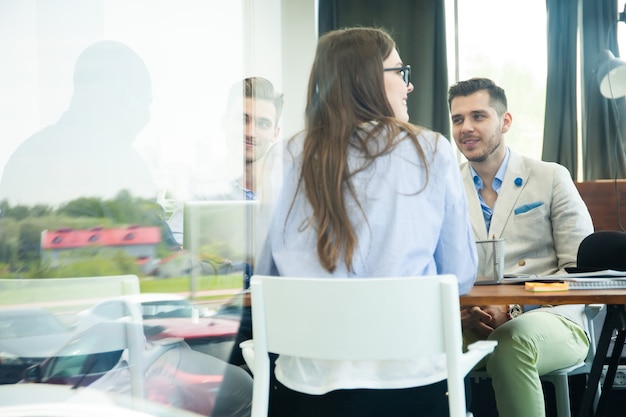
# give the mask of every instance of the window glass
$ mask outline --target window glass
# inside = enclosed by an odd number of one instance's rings
[[[174,240],[166,220],[191,195],[192,183],[220,184],[243,172],[243,158],[233,163],[224,131],[224,119],[230,87],[247,76],[266,76],[280,88],[280,19],[280,0],[80,0],[0,0],[0,263],[0,311],[9,306],[43,307],[65,324],[60,335],[44,333],[52,326],[38,321],[25,326],[15,317],[0,320],[0,342],[24,337],[8,333],[17,327],[34,332],[27,341],[0,348],[0,383],[16,383],[30,367],[29,380],[42,383],[41,375],[61,377],[56,383],[90,385],[97,379],[103,390],[137,395],[143,384],[144,396],[209,416],[221,388],[235,386],[244,394],[235,401],[225,395],[220,409],[245,409],[251,400],[251,377],[236,365],[227,365],[239,326],[239,317],[213,317],[221,304],[242,291],[244,268],[233,258],[215,260],[215,248],[203,248],[206,259],[195,260]],[[126,305],[108,300],[142,291],[186,296],[174,306],[152,305],[153,321],[132,327]],[[130,363],[119,377],[108,372],[115,364]],[[174,391],[170,380],[149,379],[158,373],[176,376]],[[115,339],[107,328],[114,325],[121,337]],[[120,345],[106,350],[104,344],[120,341]],[[237,143],[243,148],[241,122]],[[103,317],[89,321],[86,312]],[[81,350],[85,347],[95,347],[96,353]],[[43,368],[30,368],[49,359]],[[234,382],[223,374],[240,377]]]
[[[214,184],[243,169],[241,164],[230,164],[222,127],[228,88],[243,77],[246,58],[254,49],[245,34],[243,1],[216,2],[201,0],[86,0],[66,8],[66,0],[0,2],[0,56],[3,62],[0,79],[0,167],[2,174],[0,185],[0,263],[7,277],[40,278],[132,274],[146,276],[161,273],[168,277],[189,274],[189,266],[177,258],[165,263],[175,243],[165,222],[177,205],[189,197],[189,189],[195,180],[210,178]]]
[[[626,4],[621,8],[618,4],[618,21],[615,24],[616,31],[620,58],[623,60],[626,55]],[[624,19],[620,21],[619,19]]]
[[[184,191],[186,179],[207,164],[220,165],[224,156],[224,146],[216,136],[228,87],[243,76],[242,3],[237,1],[218,2],[198,0],[173,1],[169,0],[142,1],[94,0],[72,3],[72,7],[63,7],[66,2],[53,0],[45,2],[31,0],[20,2],[1,2],[0,33],[4,41],[0,43],[0,54],[4,63],[0,83],[0,134],[4,137],[0,147],[0,168],[4,167],[11,154],[26,138],[57,122],[68,110],[77,85],[93,88],[88,79],[76,79],[80,53],[100,41],[113,40],[128,48],[145,67],[145,74],[113,73],[115,66],[103,67],[95,55],[91,61],[102,68],[83,67],[85,77],[104,77],[107,70],[110,77],[123,81],[123,76],[130,76],[128,82],[146,82],[144,96],[133,95],[135,102],[126,104],[125,113],[134,119],[136,126],[126,126],[133,145],[145,159],[162,199],[165,194]],[[66,164],[68,170],[89,169],[94,177],[90,197],[115,192],[97,182],[98,161],[104,159],[121,166],[126,160],[119,155],[119,161],[113,161],[113,155],[104,154]],[[58,187],[53,191],[47,192],[45,200],[35,201],[31,193],[23,189],[13,202],[59,204],[73,194],[65,187]],[[106,103],[115,106],[116,95],[103,83],[99,106],[91,102],[90,111],[107,111]],[[133,194],[149,192],[142,189],[141,177],[123,179]],[[61,166],[57,161],[47,159],[45,164],[51,168]],[[125,120],[119,115],[113,127],[121,128]],[[85,109],[83,116],[94,116]],[[122,179],[108,177],[109,182]],[[85,156],[76,150],[74,155]]]
[[[541,159],[543,132],[547,70],[546,11],[545,0],[530,0],[522,2],[511,0],[474,0],[470,1],[448,1],[448,35],[449,39],[458,39],[458,67],[452,66],[450,80],[455,81],[457,71],[459,81],[474,77],[488,77],[504,89],[507,95],[509,111],[513,114],[513,124],[511,130],[505,135],[506,143],[517,152],[533,158]],[[454,29],[454,3],[456,3],[458,24],[458,33]]]

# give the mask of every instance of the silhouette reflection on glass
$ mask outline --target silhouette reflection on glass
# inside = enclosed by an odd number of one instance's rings
[[[147,164],[132,145],[137,135],[150,120],[149,108],[152,98],[150,75],[142,59],[130,47],[115,41],[102,41],[91,45],[82,52],[76,62],[73,79],[74,89],[69,107],[55,124],[47,127],[25,140],[12,155],[4,170],[0,187],[0,199],[7,199],[10,204],[42,204],[54,206],[79,197],[89,197],[112,198],[121,190],[128,190],[132,195],[150,198],[156,197],[156,190]]]

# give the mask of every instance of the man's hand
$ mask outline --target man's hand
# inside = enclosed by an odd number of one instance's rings
[[[496,305],[491,306],[463,306],[461,309],[461,316],[462,328],[472,330],[484,336],[488,336],[496,328],[508,321],[507,313],[508,311],[508,306]]]

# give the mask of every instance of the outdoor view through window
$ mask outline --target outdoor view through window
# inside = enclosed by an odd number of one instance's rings
[[[245,76],[244,14],[243,1],[167,0],[134,1],[90,0],[77,2],[0,0],[0,171],[0,405],[16,404],[54,397],[37,393],[60,389],[55,398],[81,400],[72,386],[146,398],[163,407],[156,415],[175,415],[178,408],[204,415],[249,416],[253,380],[232,354],[245,299],[242,293],[252,262],[245,235],[251,218],[247,211],[230,209],[228,221],[222,216],[220,226],[233,228],[211,239],[185,238],[196,243],[192,254],[168,222],[173,212],[183,212],[195,184],[210,178],[215,189],[231,188],[243,176],[242,93],[241,81]],[[227,143],[225,124],[228,95],[238,93],[238,117],[233,117],[239,150]],[[102,412],[113,403],[92,397],[87,405]],[[36,383],[11,385],[21,380]],[[246,201],[243,191],[235,199]],[[267,73],[252,74],[273,79]],[[121,415],[111,408],[109,415]]]
[[[510,110],[514,118],[514,122],[507,136],[507,144],[517,152],[533,158],[541,159],[543,132],[547,69],[546,22],[546,7],[545,0],[530,0],[522,2],[510,0],[474,0],[470,1],[458,1],[458,78],[463,80],[473,77],[484,77],[491,78],[506,91]],[[489,18],[487,22],[483,22],[486,14],[490,16],[507,16],[507,18]],[[448,37],[454,37],[454,30],[448,30]],[[455,68],[451,67],[450,72],[453,81]],[[448,28],[454,29],[451,23]],[[449,6],[448,11],[454,10]]]

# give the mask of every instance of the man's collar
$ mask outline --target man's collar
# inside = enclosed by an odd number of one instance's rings
[[[508,164],[510,156],[510,151],[507,146],[505,156],[498,170],[495,175],[494,180],[498,180],[500,184],[502,183]],[[470,161],[468,164],[471,172],[474,183],[477,189],[482,189],[484,185],[481,177],[477,173]]]

